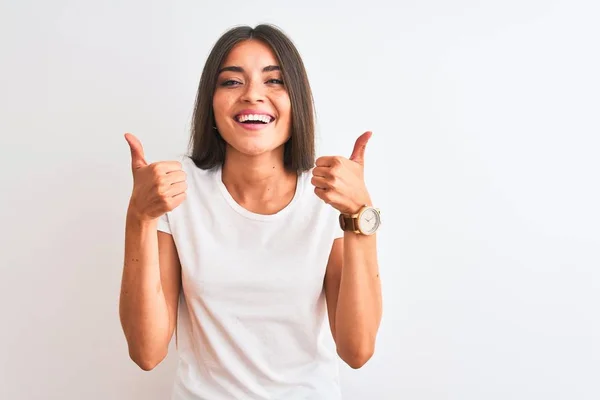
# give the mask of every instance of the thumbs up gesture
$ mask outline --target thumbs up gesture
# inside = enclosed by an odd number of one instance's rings
[[[352,153],[349,159],[338,156],[327,156],[321,157],[316,160],[316,166],[312,172],[313,176],[311,182],[315,187],[315,194],[325,202],[333,207],[342,213],[352,214],[357,212],[362,206],[366,204],[370,205],[371,200],[364,181],[364,158],[366,145],[372,134],[371,132],[366,132],[357,139]]]
[[[182,169],[181,163],[176,161],[166,161],[149,164],[145,159],[142,143],[133,135],[128,133],[125,138],[129,145],[131,152],[131,164],[134,184],[128,210],[141,220],[154,220],[177,207],[185,200],[187,187],[186,174]]]

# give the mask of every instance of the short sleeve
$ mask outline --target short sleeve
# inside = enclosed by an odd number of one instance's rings
[[[339,211],[336,210],[331,207],[333,211],[329,211],[332,213],[332,222],[334,233],[334,240],[336,239],[343,238],[344,236],[344,232],[341,228],[339,220],[339,215],[340,215]]]
[[[158,224],[157,227],[158,231],[161,231],[170,234],[172,234],[169,221],[168,213],[164,213],[158,220]]]

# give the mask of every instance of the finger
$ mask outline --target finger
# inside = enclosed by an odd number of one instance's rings
[[[171,174],[177,172],[182,172],[183,168],[181,163],[177,161],[163,161],[154,164],[158,164],[157,167],[160,171],[170,175]]]
[[[172,210],[178,207],[187,197],[186,191],[176,195],[168,198],[167,203],[169,210]]]
[[[349,159],[363,165],[364,165],[364,158],[366,147],[367,141],[372,137],[372,132],[368,131],[364,133],[356,140],[352,154]]]
[[[316,161],[316,166],[319,167],[331,167],[334,163],[334,157],[330,156],[321,156],[323,157],[319,157]]]
[[[327,190],[319,187],[315,187],[314,190],[315,194],[321,199],[325,201],[327,204],[326,198]]]
[[[131,153],[131,157],[132,169],[135,170],[148,165],[145,159],[143,148],[141,143],[138,138],[131,134],[126,132],[125,138],[129,145]]]
[[[339,195],[334,191],[323,189],[324,188],[315,187],[314,191],[317,196],[327,204],[331,204],[338,200],[339,199]]]
[[[327,178],[332,176],[331,171],[329,167],[315,167],[312,172],[313,176],[318,176]]]
[[[186,180],[186,174],[184,171],[178,170],[180,171],[175,171],[167,173],[166,177],[164,178],[166,183],[173,184],[180,182],[185,182]]]
[[[322,177],[314,176],[311,179],[311,184],[317,188],[326,189],[330,189],[330,184],[329,184],[327,179]]]
[[[182,182],[178,182],[173,184],[172,183],[170,187],[165,193],[166,196],[174,197],[183,193],[186,192],[187,188],[188,187],[186,182],[184,181]]]

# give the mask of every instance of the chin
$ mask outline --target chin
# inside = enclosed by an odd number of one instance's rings
[[[249,156],[257,156],[277,150],[281,145],[274,144],[260,143],[250,143],[246,142],[244,143],[231,143],[230,146],[240,153]]]
[[[257,147],[253,147],[251,148],[244,148],[238,149],[239,152],[245,154],[243,155],[252,156],[258,156],[263,154],[268,153],[274,149],[268,148]]]
[[[283,155],[283,146],[288,139],[270,140],[265,137],[250,137],[240,140],[242,138],[237,138],[228,143],[230,147],[234,148],[238,152],[248,156],[257,156],[276,151],[280,151]]]

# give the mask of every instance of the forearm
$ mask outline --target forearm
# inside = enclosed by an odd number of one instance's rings
[[[375,341],[381,318],[382,308],[381,286],[380,282],[376,248],[376,235],[367,236],[346,232],[344,236],[343,265],[340,282],[336,311],[336,342],[340,355],[349,360],[359,360],[354,362],[359,365],[364,364],[374,351]]]
[[[121,322],[128,343],[130,355],[134,361],[140,365],[157,363],[165,357],[170,339],[169,334],[169,316],[167,304],[162,289],[160,275],[157,230],[157,220],[143,222],[128,212],[126,225],[124,262],[119,309]]]

